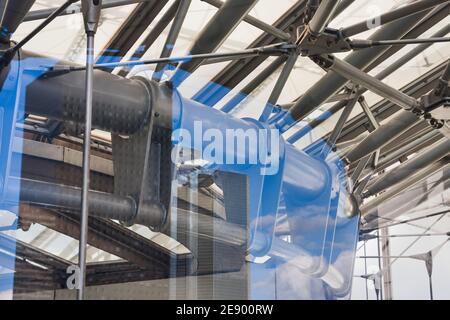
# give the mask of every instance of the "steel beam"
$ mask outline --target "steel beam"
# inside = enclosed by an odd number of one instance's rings
[[[393,140],[404,131],[410,128],[419,121],[419,117],[418,116],[408,111],[402,111],[396,115],[386,123],[366,137],[360,144],[353,149],[345,156],[348,162],[351,163],[356,161],[362,158],[387,144],[388,143]]]
[[[278,57],[268,66],[259,74],[253,79],[236,95],[231,99],[220,109],[224,112],[229,112],[233,109],[266,80],[288,59],[285,55]]]
[[[5,43],[9,42],[11,36],[17,29],[22,22],[28,12],[34,4],[35,0],[25,0],[17,1],[1,0],[0,3],[0,42]]]
[[[79,209],[81,198],[81,192],[79,188],[65,186],[24,179],[10,178],[6,198],[9,199],[9,194],[13,200],[20,191],[20,197],[21,201],[42,206],[48,205],[56,207],[75,210]],[[197,214],[180,209],[178,209],[177,221],[180,225],[184,225],[192,219],[198,220],[198,235],[208,237],[214,237],[216,242],[238,247],[246,246],[248,241],[247,232],[244,228],[210,216]],[[128,219],[134,216],[135,207],[130,198],[111,195],[91,191],[91,197],[90,197],[92,212],[92,216],[100,217],[118,220]],[[305,251],[297,246],[278,239],[273,239],[272,249],[271,254],[278,256],[284,259],[289,259],[293,257],[302,258],[300,263],[297,267],[305,271],[310,269],[313,264],[313,258],[308,255]],[[264,248],[267,240],[264,235],[257,233],[253,243],[256,248]],[[136,223],[149,226],[153,224],[151,216],[156,213],[150,207],[148,219],[136,219]]]
[[[371,185],[369,185],[363,195],[364,198],[374,195],[386,189],[387,189],[400,182],[412,174],[443,158],[450,153],[450,140],[444,138],[443,141],[436,143],[410,160],[395,168],[374,181]]]
[[[353,162],[358,160],[391,142],[395,138],[403,132],[410,128],[418,122],[420,118],[409,111],[401,110],[386,123],[382,125],[379,129],[373,132],[357,146],[346,155],[349,162]],[[425,74],[408,85],[401,89],[401,91],[412,97],[419,97],[435,87],[438,80],[445,65],[441,65]],[[370,109],[379,121],[384,119],[396,112],[399,107],[388,101],[382,101]],[[347,139],[352,138],[358,134],[366,130],[367,119],[363,116],[357,116],[353,123],[345,129],[345,134]],[[358,123],[357,129],[353,126],[357,119]]]
[[[127,53],[163,8],[169,0],[149,0],[144,2],[139,3],[114,35],[109,41],[101,52],[101,56],[97,57],[96,63],[107,63],[120,61]],[[114,70],[110,68],[104,70],[111,72]]]
[[[356,84],[358,84],[373,92],[402,107],[407,110],[412,110],[419,107],[419,102],[415,99],[398,90],[391,87],[374,77],[373,77],[348,63],[335,57],[323,57],[323,62],[331,64],[325,68],[333,71]]]
[[[326,159],[329,154],[335,147],[337,141],[341,133],[343,128],[354,108],[359,98],[358,96],[354,96],[351,100],[348,101],[345,107],[329,137],[320,154],[321,159]]]
[[[205,53],[210,53],[216,51],[258,1],[256,0],[228,0],[217,12],[210,20],[197,37],[189,50],[189,54],[193,55]],[[174,87],[178,87],[185,79],[201,65],[202,60],[198,60],[185,62],[180,65],[171,79]]]
[[[413,140],[401,147],[396,149],[391,152],[387,154],[382,158],[381,158],[379,163],[377,167],[377,171],[381,170],[392,164],[394,162],[408,154],[413,152],[419,147],[429,143],[431,139],[431,141],[437,138],[441,138],[443,136],[437,131],[433,130]]]
[[[26,179],[19,179],[11,177],[8,181],[8,186],[7,195],[11,195],[10,199],[14,199],[14,195],[19,194],[22,202],[39,205],[49,205],[69,210],[79,210],[81,203],[81,190],[80,188],[61,185],[39,181]],[[120,221],[128,221],[136,217],[136,223],[146,225],[158,224],[162,221],[165,214],[159,206],[155,204],[149,204],[146,208],[145,214],[136,216],[136,204],[134,199],[96,191],[89,191],[89,198],[90,212],[93,216],[119,220]]]
[[[339,0],[322,0],[314,15],[310,21],[308,25],[310,32],[314,35],[318,35],[323,32],[331,19],[333,15],[339,4]]]
[[[181,0],[177,11],[165,42],[160,58],[165,58],[170,56],[172,52],[184,21],[190,6],[192,0]],[[153,72],[152,80],[158,82],[161,80],[162,74],[161,74],[164,70],[166,63],[160,63],[156,65],[154,73]]]
[[[290,114],[280,121],[279,127],[284,127],[288,124],[303,119],[323,103],[331,96],[337,92],[347,83],[347,79],[340,76],[333,72],[330,72],[304,94],[294,105],[290,110]],[[394,39],[398,39],[403,37],[417,25],[420,20],[427,16],[429,10],[417,13],[402,19],[397,20],[386,25],[369,38],[372,40],[382,40],[387,38]],[[374,65],[374,62],[386,52],[389,48],[377,47],[351,53],[344,61],[365,72],[369,72]]]
[[[134,60],[138,60],[144,56],[144,55],[154,43],[163,32],[175,16],[180,4],[180,0],[175,0],[160,19],[153,27],[131,56],[130,55],[130,59]],[[124,68],[119,70],[118,75],[125,77],[130,73],[131,68]]]
[[[150,266],[159,267],[165,270],[171,266],[171,260],[175,258],[175,254],[144,237],[116,223],[105,219],[89,217],[89,228],[88,243],[94,247],[126,260],[136,265],[144,268]],[[38,223],[48,228],[71,237],[75,239],[79,239],[79,219],[76,215],[29,205],[21,203],[19,212],[21,223],[25,224]],[[181,255],[176,258],[180,260],[189,259],[189,255]]]
[[[272,114],[273,108],[277,103],[293,69],[298,58],[298,53],[292,53],[287,60],[277,80],[273,89],[266,105],[258,121],[267,122],[271,114]]]
[[[243,19],[243,21],[248,23],[253,26],[261,30],[282,40],[287,41],[291,39],[291,34],[288,33],[283,31],[256,18],[252,16],[247,14]],[[223,5],[225,3],[220,0],[201,0],[215,7],[220,9]]]

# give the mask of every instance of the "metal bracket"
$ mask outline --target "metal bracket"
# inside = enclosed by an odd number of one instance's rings
[[[430,121],[433,127],[441,128],[443,124],[442,120],[450,120],[450,88],[447,83],[441,82],[437,88],[427,95],[422,96],[420,103],[423,110],[425,114],[425,118]]]
[[[306,56],[313,56],[317,55],[351,51],[352,49],[347,39],[345,39],[340,31],[336,29],[326,28],[324,32],[317,36],[313,34],[310,30],[308,26],[300,26],[297,30],[298,39],[296,43],[298,46],[297,50],[301,55]]]
[[[140,131],[131,136],[125,137],[118,135],[113,135],[112,138],[114,169],[114,192],[119,195],[132,197],[137,203],[136,213],[133,219],[122,223],[128,226],[133,225],[138,216],[140,221],[145,220],[152,230],[159,231],[166,222],[169,205],[161,185],[166,182],[167,178],[164,174],[162,178],[162,172],[168,171],[161,169],[163,162],[167,161],[167,152],[163,152],[167,146],[163,145],[159,138],[158,129],[153,124],[156,114],[151,109],[148,116],[149,120]],[[152,216],[144,217],[149,207],[160,212],[161,219],[156,219]]]

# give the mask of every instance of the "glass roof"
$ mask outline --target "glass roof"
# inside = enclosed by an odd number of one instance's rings
[[[84,63],[85,38],[81,15],[76,14],[58,18],[27,44],[24,49],[78,63]],[[450,43],[439,43],[431,46],[388,77],[384,81],[392,87],[399,88],[407,84],[450,58]],[[17,238],[68,260],[75,261],[78,248],[77,240],[50,230],[40,225],[33,225],[28,232],[18,231]],[[218,9],[203,1],[193,0],[172,55],[179,56],[186,54],[193,40]],[[306,57],[300,57],[297,62],[278,103],[283,104],[289,103],[303,94],[326,73]],[[397,0],[357,0],[332,22],[331,27],[338,28],[344,27],[390,10],[411,1]],[[118,8],[104,9],[96,41],[98,54],[136,5],[129,5]],[[235,112],[235,116],[254,116],[259,113],[264,102],[269,97],[280,70],[264,82]],[[247,23],[242,22],[225,41],[218,51],[229,52],[244,49],[263,32]],[[192,96],[214,77],[228,62],[201,66],[179,89],[186,98]],[[277,0],[275,6],[273,0],[259,0],[256,6],[251,10],[250,15],[269,24],[275,21],[297,1],[293,0]],[[392,233],[450,232],[450,217],[443,217],[430,228],[437,218],[431,218],[397,226],[391,229]],[[403,285],[395,286],[396,294],[403,297],[417,298],[408,290],[412,285],[408,276],[424,266],[401,258],[393,272],[396,281]],[[442,192],[437,194],[412,211],[407,211],[399,219],[407,219],[449,208],[450,194],[440,186]],[[303,147],[320,138],[332,130],[339,116],[339,112],[299,142],[298,146]],[[263,69],[275,59],[270,57],[232,90],[216,107],[222,106],[237,93]],[[423,237],[406,253],[417,253],[431,249],[441,242],[446,236],[440,238]],[[170,26],[169,24],[143,58],[155,58],[159,56]],[[390,57],[369,73],[374,76],[416,46],[409,45]],[[113,255],[91,247],[88,251],[90,262],[113,260],[118,258]],[[375,260],[370,261],[367,267],[360,258],[356,263],[355,275],[379,270]],[[40,21],[22,23],[19,29],[14,35],[14,40],[19,40],[30,32]],[[414,238],[393,240],[392,255],[399,254],[410,245]],[[65,0],[38,0],[32,10],[58,7]],[[354,298],[365,299],[364,280],[355,280]],[[450,23],[450,17],[447,17],[421,36],[429,37],[438,30]],[[450,287],[450,277],[444,275],[444,271],[438,269],[436,277],[441,287]],[[370,106],[380,101],[381,97],[369,92],[364,95]],[[143,66],[134,68],[132,74],[146,73],[151,74],[153,66]],[[450,262],[450,251],[448,246],[439,261],[448,266]],[[145,228],[137,227],[133,229],[151,239],[156,235]],[[309,120],[318,116],[333,104],[326,104],[309,116]],[[169,6],[167,5],[140,38],[145,37]],[[367,242],[366,254],[378,251],[373,242]],[[185,253],[187,249],[175,244],[171,248],[178,252]],[[359,40],[368,37],[374,30],[358,35]],[[355,107],[351,118],[362,112],[361,107]],[[425,285],[420,277],[416,286],[421,288]],[[414,269],[406,274],[402,270],[410,267]],[[449,289],[446,294],[442,293],[442,297],[450,298]],[[139,39],[130,52],[134,51],[140,42]],[[363,255],[362,246],[357,255]],[[99,133],[109,138],[108,133]],[[336,54],[341,58],[347,54]]]

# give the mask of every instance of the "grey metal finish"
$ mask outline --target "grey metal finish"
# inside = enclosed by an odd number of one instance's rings
[[[340,76],[334,72],[330,72],[306,92],[294,105],[290,110],[292,117],[296,120],[302,120],[323,103],[340,89],[347,83],[347,79]],[[418,21],[426,16],[427,11],[420,12],[410,16],[390,23],[386,25],[370,37],[371,40],[380,40],[388,38],[397,39],[402,37],[416,25]],[[367,72],[371,64],[384,53],[388,49],[381,47],[367,49],[352,53],[344,60],[355,67]]]
[[[11,178],[6,195],[6,199],[15,199],[19,193],[21,202],[34,204],[42,206],[50,206],[78,211],[81,201],[81,192],[80,188],[72,187],[25,179]],[[236,225],[228,223],[223,220],[178,209],[179,213],[177,217],[180,224],[185,224],[196,215],[198,223],[198,236],[203,237],[209,237],[214,236],[215,240],[226,244],[239,246],[246,245],[248,240],[246,230]],[[127,221],[135,215],[136,204],[132,198],[128,197],[122,197],[95,191],[90,191],[90,204],[92,216],[105,218],[123,221]],[[281,240],[274,239],[273,248],[272,246],[273,253],[283,258],[304,256],[306,263],[308,260],[308,255],[300,248]],[[160,220],[162,214],[158,208],[148,206],[146,218],[143,216],[135,223],[143,225],[151,225],[155,220]],[[258,235],[255,240],[255,246],[259,246],[264,247],[266,241],[265,237]],[[305,265],[299,265],[299,268],[307,269],[310,265],[307,263]],[[214,231],[213,235],[210,233]]]
[[[336,9],[339,4],[339,0],[322,0],[314,15],[308,24],[310,32],[313,34],[319,34],[323,32],[325,28],[328,24]]]
[[[335,126],[321,152],[321,158],[325,159],[334,148],[343,128],[354,108],[358,100],[358,95],[349,100],[347,103]]]
[[[427,43],[415,47],[415,48],[408,52],[379,73],[375,76],[377,79],[382,80],[398,70],[402,66],[410,61],[415,57],[421,53],[432,45],[432,43]],[[345,102],[340,101],[331,107],[327,110],[326,117],[320,117],[312,120],[309,125],[312,129],[320,125],[345,106]],[[441,37],[448,34],[450,31],[450,25],[447,25],[431,36],[434,37]],[[368,89],[363,88],[358,92],[361,94],[365,93]],[[301,138],[300,136],[297,140]]]
[[[415,185],[448,165],[449,162],[448,159],[443,159],[438,161],[423,169],[419,170],[408,178],[399,183],[380,195],[374,199],[362,205],[360,208],[361,215],[364,217],[363,224],[366,224],[373,219],[369,217],[375,213],[377,207],[383,203],[391,199],[400,193]]]
[[[369,155],[360,160],[355,170],[353,171],[351,179],[354,184],[355,184],[359,181],[364,170],[372,159],[373,155]],[[356,189],[355,187],[354,190]]]
[[[380,125],[374,116],[364,96],[363,97],[362,95],[358,101],[364,113],[367,117],[370,123],[374,130],[378,129]]]
[[[121,225],[109,220],[95,217],[89,217],[89,230],[88,243],[93,246],[99,249],[117,256],[143,268],[151,266],[159,267],[163,270],[170,266],[170,260],[175,254],[168,249],[158,246],[156,243]],[[64,234],[75,239],[79,239],[79,218],[77,215],[30,205],[22,204],[20,207],[20,217],[24,224],[38,223],[53,230]],[[178,257],[179,260],[189,259],[189,254],[180,254]]]
[[[360,49],[369,48],[377,46],[392,46],[412,44],[438,43],[446,42],[450,42],[450,37],[440,37],[438,38],[434,38],[412,39],[386,40],[373,41],[369,40],[353,40],[349,41],[350,45],[353,49]]]
[[[191,3],[191,0],[180,0],[179,6],[175,16],[171,27],[163,48],[162,52],[160,56],[162,58],[169,57],[172,52],[177,39],[181,30],[182,25],[184,21]],[[158,63],[152,76],[152,80],[159,82],[162,76],[161,72],[167,64],[164,63]]]
[[[22,202],[31,204],[52,206],[60,208],[79,211],[81,204],[81,188],[53,184],[45,182],[26,179],[20,179],[11,177],[8,184],[7,195],[20,194],[20,198]],[[92,216],[114,219],[122,221],[128,219],[134,215],[136,204],[132,198],[115,196],[111,194],[95,191],[89,191],[90,195],[89,199],[90,203],[90,212]],[[159,214],[157,211],[153,214]]]
[[[244,21],[263,31],[276,37],[282,40],[286,41],[291,39],[291,34],[290,34],[272,26],[250,15],[246,15],[243,19],[243,21]],[[201,0],[217,8],[221,8],[222,7],[224,3],[220,0]]]
[[[93,128],[109,131],[121,134],[130,134],[138,131],[147,119],[151,102],[146,86],[139,81],[127,79],[95,69],[93,77],[96,89],[93,94]],[[71,121],[77,123],[84,122],[84,84],[86,71],[77,71],[50,77],[42,77],[34,81],[27,87],[25,109],[29,113],[63,121]],[[32,54],[26,55],[33,58]]]
[[[20,24],[23,20],[25,16],[33,5],[36,0],[26,0],[16,1],[2,0],[0,3],[0,18],[1,16],[0,25],[0,41],[5,43],[9,41],[11,36],[16,30]]]
[[[229,64],[223,69],[205,86],[192,98],[195,100],[209,106],[213,106],[225,96],[227,92],[224,88],[233,89],[261,64],[268,58],[264,56],[259,56],[257,57],[235,61]],[[306,4],[306,0],[301,0],[296,2],[272,25],[275,27],[286,32],[295,32],[296,28],[302,24],[301,19],[304,13]],[[250,44],[248,48],[256,47],[278,42],[279,39],[269,34],[263,34]]]
[[[441,64],[402,88],[401,91],[412,97],[417,98],[427,93],[435,88],[441,75],[445,65]],[[386,100],[383,100],[371,107],[372,112],[378,121],[382,121],[392,116],[396,117],[396,116],[405,118],[408,112],[403,110],[396,105]],[[344,140],[353,139],[362,133],[367,131],[368,121],[366,115],[357,115],[354,119],[350,120],[344,130],[342,139]],[[395,135],[402,133],[403,129],[399,127],[399,130],[395,131]],[[420,121],[418,117],[416,121]],[[410,125],[414,124],[412,121]],[[398,115],[395,114],[399,111]],[[403,113],[403,116],[399,115]],[[405,127],[409,129],[409,126]]]
[[[268,100],[268,103],[272,105],[276,105],[281,94],[283,89],[284,88],[298,58],[298,54],[294,53],[289,56],[289,57],[285,65],[282,70],[273,90]]]
[[[239,94],[238,94],[228,101],[222,109],[223,110],[228,112],[238,105],[243,100],[266,80],[288,59],[285,55],[278,57],[268,66],[259,74],[253,79],[242,89],[241,89]]]
[[[189,51],[190,55],[215,52],[242,20],[253,7],[256,4],[257,0],[228,0],[209,21],[194,41]],[[202,60],[196,60],[183,63],[179,66],[171,81],[175,87],[179,86],[187,77],[201,65]]]
[[[371,76],[348,63],[335,57],[331,58],[325,58],[326,61],[333,64],[328,68],[331,70],[351,81],[362,86],[383,97],[407,110],[416,109],[419,105],[417,100],[387,85],[376,78]]]
[[[372,26],[376,27],[393,21],[421,11],[429,9],[433,7],[441,4],[446,1],[440,0],[420,0],[422,1],[417,1],[386,13],[372,19],[365,21],[346,27],[341,30],[342,34],[346,37],[350,37],[363,32],[370,30]]]
[[[450,140],[444,138],[443,141],[436,143],[413,158],[385,174],[373,182],[364,193],[364,197],[368,197],[376,194],[400,182],[418,170],[422,169],[446,156],[450,151]]]
[[[407,111],[401,111],[391,119],[389,121],[373,132],[367,137],[357,146],[353,149],[345,156],[349,163],[356,161],[362,158],[380,148],[396,138],[402,132],[413,126],[419,119],[419,117],[411,112]]]
[[[442,137],[442,135],[437,131],[434,130],[427,133],[405,145],[397,149],[393,150],[382,158],[381,158],[377,169],[380,170],[391,164],[395,161],[399,159],[409,152],[413,151],[419,146],[423,145],[427,143],[431,140]]]
[[[140,44],[130,58],[138,60],[143,57],[143,56],[166,28],[175,16],[180,4],[180,0],[175,0],[165,12],[159,20],[153,27],[148,34]],[[126,77],[132,68],[124,68],[119,70],[118,74],[121,76]]]
[[[356,147],[347,154],[347,159],[351,162],[355,161],[374,151],[390,142],[403,132],[417,123],[421,119],[408,111],[401,110],[379,129],[372,133]],[[402,91],[413,97],[417,97],[428,92],[435,87],[445,65],[441,65],[432,70],[403,88]],[[376,115],[377,119],[384,119],[398,110],[398,106],[387,101],[382,101],[371,108],[372,112]],[[362,122],[359,116],[344,130],[346,131],[347,139],[356,135],[363,131],[366,131],[366,127],[362,128],[358,124],[358,127],[353,124],[356,123],[366,122],[365,117]]]
[[[23,21],[25,22],[39,20],[48,18],[52,14],[56,8],[52,9],[43,9],[31,11],[26,15]],[[122,6],[148,1],[149,0],[105,0],[102,4],[102,9],[106,9],[111,8]],[[63,11],[60,15],[61,16],[76,14],[81,12],[81,4],[75,3]],[[74,2],[79,1],[77,0]]]
[[[97,59],[96,63],[106,63],[116,61],[120,61],[127,53],[163,8],[167,4],[168,0],[149,0],[144,2],[139,3],[102,50],[101,56]],[[105,68],[106,71],[112,72],[113,69],[109,68]]]

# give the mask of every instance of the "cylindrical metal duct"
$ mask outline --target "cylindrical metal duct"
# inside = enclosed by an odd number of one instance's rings
[[[81,206],[81,188],[33,180],[10,177],[7,183],[6,199],[17,201],[17,194],[21,202],[45,206],[50,206],[78,211]],[[118,220],[121,221],[129,221],[136,218],[135,223],[151,226],[160,223],[163,219],[164,213],[159,206],[146,206],[144,210],[145,214],[136,216],[137,209],[136,203],[132,197],[125,197],[97,191],[89,191],[89,200],[90,214],[93,216]]]
[[[93,128],[126,135],[137,132],[149,118],[151,102],[151,96],[146,84],[139,80],[127,79],[99,70],[94,70],[93,116]],[[84,122],[85,102],[84,91],[85,71],[74,71],[65,73],[45,75],[35,79],[35,75],[31,73],[23,73],[24,82],[30,84],[26,87],[25,104],[25,112],[58,120],[80,123]],[[49,65],[49,58],[40,57],[29,53],[24,53],[25,59],[36,60],[29,63],[33,65]],[[63,61],[62,64],[68,65]]]

